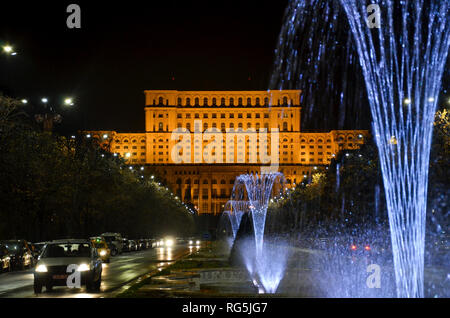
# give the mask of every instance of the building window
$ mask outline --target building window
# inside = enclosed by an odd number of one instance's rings
[[[159,126],[158,130],[160,131],[163,131],[163,127],[164,127],[162,122],[160,122],[158,128]]]

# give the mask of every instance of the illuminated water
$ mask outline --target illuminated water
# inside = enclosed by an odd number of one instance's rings
[[[248,212],[249,207],[249,203],[248,201],[240,200],[238,201],[234,200],[230,200],[225,204],[224,211],[228,217],[232,228],[233,240],[235,239],[244,213]]]
[[[374,0],[292,0],[288,5],[276,52],[275,70],[271,82],[271,89],[302,88],[305,120],[337,121],[339,127],[345,127],[345,118],[353,111],[344,105],[364,109],[367,100],[372,114],[373,130],[379,153],[389,219],[395,274],[397,297],[424,297],[424,251],[426,206],[430,149],[434,116],[436,109],[442,77],[448,53],[450,38],[449,0],[418,0],[412,1]],[[365,23],[368,16],[367,5],[379,3],[381,22],[380,28],[371,28]],[[337,108],[339,116],[333,117],[314,116],[315,111],[326,115],[335,113]],[[353,119],[353,128],[361,121],[357,114],[365,112],[360,110]],[[361,82],[365,84],[364,90],[360,86]],[[338,172],[337,187],[340,181]],[[358,77],[362,70],[362,78]]]
[[[381,9],[381,27],[370,29],[362,17],[367,16],[366,1],[356,0],[340,0],[347,14],[350,26],[355,39],[368,94],[376,143],[378,147],[383,176],[392,240],[397,290],[398,297],[424,297],[424,254],[426,207],[428,181],[429,159],[433,124],[443,72],[447,58],[450,41],[449,1],[434,0],[396,1],[389,0],[379,1]]]
[[[282,249],[268,244],[264,245],[264,234],[267,211],[269,201],[274,192],[278,194],[283,193],[284,185],[285,182],[283,173],[271,173],[267,174],[245,174],[237,177],[235,183],[235,189],[243,189],[240,186],[244,185],[246,190],[246,196],[248,200],[248,207],[252,217],[255,242],[255,248],[242,251],[247,268],[251,274],[256,273],[255,281],[259,281],[262,285],[264,292],[273,293],[275,292],[283,275],[287,258],[287,253]]]

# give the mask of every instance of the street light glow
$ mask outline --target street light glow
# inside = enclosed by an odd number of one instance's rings
[[[5,45],[7,46],[3,46],[3,48],[4,52],[8,53],[12,53],[13,51],[13,47],[9,45]]]
[[[28,103],[27,99],[23,99],[21,100],[22,104],[27,104]]]
[[[47,103],[48,101],[48,99],[44,97],[45,98],[43,98],[40,100],[44,103]]]
[[[74,104],[72,98],[67,98],[64,100],[64,104],[67,105],[73,106],[72,105]]]

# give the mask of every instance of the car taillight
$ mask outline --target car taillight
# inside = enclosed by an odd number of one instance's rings
[[[365,248],[366,251],[370,251],[371,249],[369,245],[366,245]]]
[[[354,250],[358,249],[357,248],[357,246],[355,245],[351,245],[351,249]]]

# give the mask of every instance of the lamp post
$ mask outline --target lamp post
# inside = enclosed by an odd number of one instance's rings
[[[41,114],[36,114],[35,117],[36,122],[44,124],[43,125],[43,130],[47,132],[52,132],[54,123],[60,123],[62,120],[62,116],[56,112],[54,108],[48,104],[49,100],[45,97],[40,100],[44,106],[43,111]],[[64,105],[67,106],[73,106],[74,104],[73,99],[71,98],[68,98],[64,99]]]

